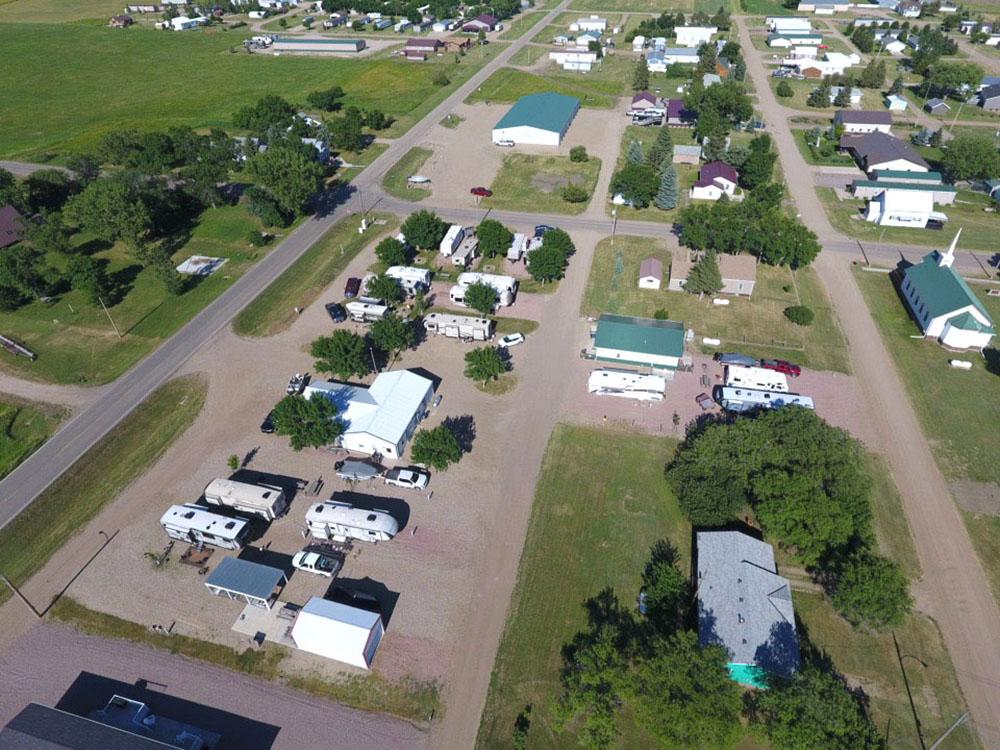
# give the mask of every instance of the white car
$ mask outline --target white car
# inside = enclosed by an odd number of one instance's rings
[[[292,560],[292,565],[297,569],[332,578],[340,571],[343,561],[337,557],[323,554],[305,549],[295,554]]]
[[[509,139],[499,139],[494,141],[494,145],[502,147],[514,147],[515,145],[514,141]]]
[[[524,335],[520,333],[513,333],[507,335],[500,339],[498,346],[504,349],[521,344],[525,341]]]
[[[427,473],[417,469],[395,468],[387,472],[384,476],[385,483],[391,485],[403,488],[422,490],[427,486],[430,477]]]

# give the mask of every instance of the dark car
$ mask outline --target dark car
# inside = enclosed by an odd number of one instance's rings
[[[554,229],[554,227],[547,225],[541,224],[543,225],[537,225],[534,229],[534,237],[538,238],[542,237],[545,233]]]
[[[480,197],[490,197],[493,195],[492,191],[484,187],[475,187],[470,190],[470,192],[473,196]]]
[[[347,588],[341,585],[336,585],[329,590],[324,598],[331,601],[360,609],[377,614],[381,614],[381,607],[378,599],[372,595],[362,592]]]
[[[339,323],[345,321],[347,317],[346,309],[340,303],[327,303],[325,308],[332,321],[335,323]]]
[[[738,365],[742,366],[753,367],[758,365],[758,359],[740,353],[732,352],[718,352],[714,354],[714,359],[724,365]]]
[[[260,425],[260,431],[265,434],[271,434],[275,432],[274,418],[273,420],[274,413],[271,410]]]
[[[361,279],[356,277],[352,277],[347,280],[345,287],[345,296],[348,298],[354,298],[359,294],[361,287]]]
[[[801,366],[782,360],[766,359],[760,361],[760,368],[772,370],[794,377],[798,377],[801,373]]]

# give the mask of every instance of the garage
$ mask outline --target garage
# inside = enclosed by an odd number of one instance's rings
[[[516,102],[501,120],[493,127],[492,138],[494,144],[535,145],[559,146],[569,127],[579,110],[580,101],[575,97],[548,92],[524,96]]]

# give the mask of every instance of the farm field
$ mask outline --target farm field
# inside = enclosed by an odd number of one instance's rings
[[[102,25],[106,24],[110,16],[121,13],[123,5],[119,0],[76,0],[70,4],[62,0],[3,0],[0,4],[0,22],[62,23],[92,20]]]
[[[45,404],[28,402],[4,394],[0,399],[0,478],[4,477],[47,440],[68,413],[63,409]]]
[[[600,170],[601,161],[593,156],[586,162],[574,163],[568,157],[521,154],[508,154],[504,158],[502,167],[490,187],[494,195],[481,201],[483,206],[505,210],[578,214],[584,211],[591,200]],[[585,189],[590,197],[587,201],[576,203],[567,202],[561,196],[561,188],[568,184],[577,185]]]
[[[673,256],[664,242],[619,234],[614,244],[606,237],[596,248],[587,288],[581,307],[581,315],[592,316],[605,312],[650,317],[658,310],[666,310],[670,319],[682,321],[695,330],[698,337],[715,337],[754,356],[773,356],[792,359],[814,369],[849,372],[849,360],[845,341],[830,304],[814,271],[808,268],[792,271],[786,268],[758,264],[756,285],[752,297],[731,297],[729,306],[714,306],[709,298],[701,299],[685,292],[666,291],[666,278],[660,291],[638,289],[632,280],[637,278],[641,261],[650,256],[660,258],[666,275]],[[808,305],[815,313],[815,322],[809,327],[796,326],[784,317],[783,309],[796,304]]]

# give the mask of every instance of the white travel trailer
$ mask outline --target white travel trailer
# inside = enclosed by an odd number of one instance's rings
[[[431,273],[429,269],[425,269],[405,266],[391,266],[386,270],[385,275],[398,281],[404,290],[411,295],[415,294],[419,291],[429,291],[431,283]]]
[[[451,258],[452,264],[457,267],[464,268],[468,267],[478,255],[478,240],[474,234],[466,233],[465,237],[456,250],[452,253]]]
[[[244,546],[250,528],[246,519],[232,518],[214,513],[194,504],[172,505],[161,518],[160,523],[169,537],[193,544],[206,544],[226,549],[237,550]]]
[[[465,229],[460,225],[454,224],[450,226],[440,244],[439,249],[442,255],[449,256],[459,247],[465,236]]]
[[[527,235],[520,233],[515,233],[511,244],[506,254],[507,260],[514,262],[519,261],[526,252],[527,240]]]
[[[423,319],[425,330],[429,333],[465,340],[482,341],[490,340],[494,336],[495,322],[489,319],[452,315],[434,312],[427,315]]]
[[[643,401],[659,401],[663,399],[666,386],[666,379],[658,375],[646,375],[631,371],[611,368],[593,370],[588,379],[588,392],[592,394],[616,396]]]
[[[217,478],[212,481],[204,490],[204,498],[209,504],[228,507],[238,511],[262,517],[268,521],[273,521],[287,509],[287,501],[282,490],[276,487],[264,486]]]
[[[321,540],[342,542],[351,539],[374,542],[391,540],[399,530],[398,523],[388,512],[377,510],[364,510],[342,502],[328,501],[311,507],[306,516],[306,525],[313,538]]]
[[[775,392],[788,393],[789,389],[786,375],[777,371],[756,367],[736,365],[728,365],[725,369],[725,386]]]
[[[482,283],[491,287],[497,292],[499,305],[504,306],[512,305],[516,296],[518,288],[518,280],[512,276],[474,272],[466,272],[459,275],[457,279],[457,285],[453,286],[449,294],[452,301],[457,304],[464,305],[464,290],[475,283]]]
[[[367,323],[383,319],[387,316],[389,309],[387,306],[358,301],[353,301],[345,304],[345,309],[352,320],[356,322]]]
[[[761,409],[770,409],[793,405],[813,410],[814,402],[810,397],[792,393],[776,393],[767,391],[721,386],[717,386],[714,393],[715,399],[725,410],[739,413],[753,411]]]

